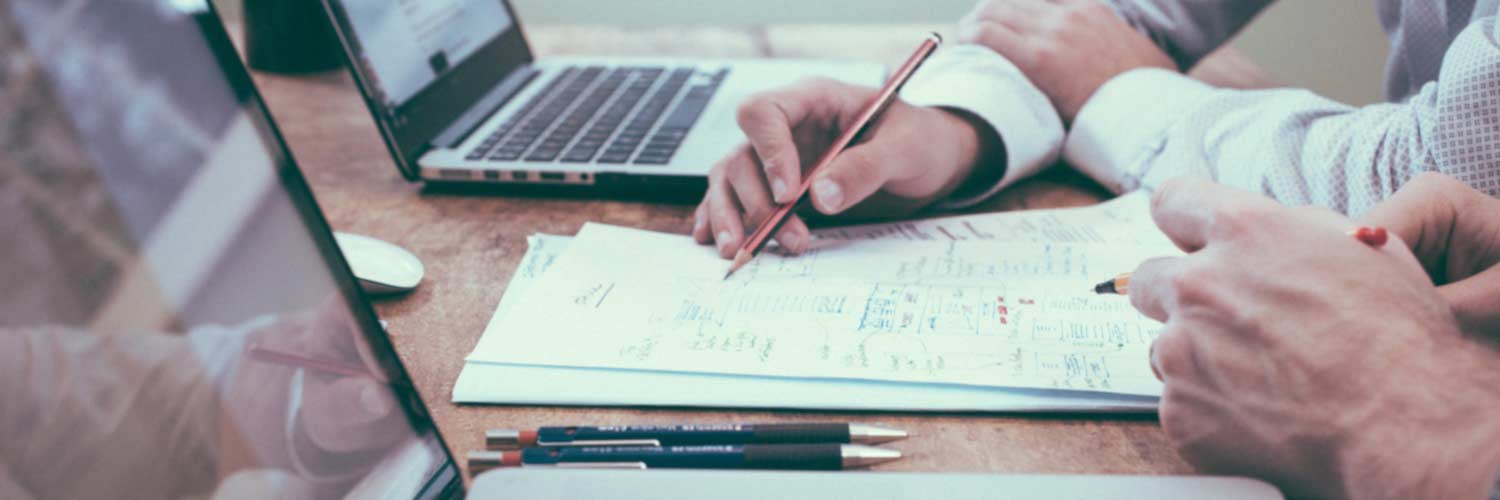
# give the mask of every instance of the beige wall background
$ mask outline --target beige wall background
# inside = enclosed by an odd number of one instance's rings
[[[1381,100],[1381,73],[1387,49],[1371,0],[1279,0],[1231,44],[1265,68],[1284,84],[1308,88],[1343,102],[1365,104]],[[526,23],[592,23],[652,26],[695,24],[746,25],[773,23],[871,23],[956,21],[975,4],[974,0],[512,0],[520,18]],[[239,0],[213,0],[230,15],[238,11]]]

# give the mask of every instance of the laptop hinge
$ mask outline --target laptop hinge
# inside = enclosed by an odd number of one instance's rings
[[[456,147],[462,143],[513,97],[521,91],[540,71],[528,64],[514,71],[480,99],[431,142],[432,147],[450,149]]]

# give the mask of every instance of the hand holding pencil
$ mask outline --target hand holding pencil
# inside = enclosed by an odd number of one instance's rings
[[[807,207],[829,217],[888,218],[914,212],[966,185],[989,187],[998,180],[1004,164],[999,138],[981,118],[946,108],[917,106],[894,97],[877,122],[820,169],[816,160],[832,150],[843,134],[856,129],[862,111],[879,98],[883,90],[826,79],[815,79],[750,97],[741,105],[738,120],[748,142],[714,167],[705,196],[695,213],[692,234],[698,243],[715,245],[721,257],[731,260],[743,246],[747,236],[781,205],[800,203],[771,236],[787,253],[801,253],[811,243],[811,235],[798,212]],[[920,74],[911,84],[921,83]]]

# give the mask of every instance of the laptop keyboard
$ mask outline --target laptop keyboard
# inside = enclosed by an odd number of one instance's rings
[[[466,155],[467,160],[582,163],[594,162],[611,164],[664,165],[668,163],[727,75],[727,68],[714,73],[700,73],[695,68],[631,67],[604,68],[600,66],[566,67],[540,91]]]

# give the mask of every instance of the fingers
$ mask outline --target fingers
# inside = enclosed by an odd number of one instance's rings
[[[337,453],[344,453],[383,448],[405,436],[394,427],[402,424],[401,412],[389,388],[372,379],[363,377],[348,377],[329,380],[314,376],[304,378],[304,401],[300,416],[308,437],[321,449]]]
[[[1152,196],[1151,214],[1158,228],[1181,249],[1187,252],[1194,252],[1201,249],[1214,239],[1226,239],[1240,236],[1260,229],[1260,225],[1267,222],[1269,213],[1281,206],[1256,194],[1215,183],[1206,179],[1194,177],[1179,177],[1162,184]]]
[[[822,94],[821,87],[808,84],[758,95],[746,100],[739,109],[737,119],[739,125],[760,161],[773,200],[778,203],[787,203],[795,197],[795,192],[801,181],[802,163],[793,134],[793,127],[810,117],[812,104],[818,100],[815,96]],[[826,81],[815,84],[826,86]]]
[[[708,199],[706,197],[696,208],[694,214],[691,234],[695,241],[700,244],[709,244],[713,243],[713,235],[707,217],[709,205]]]
[[[710,173],[710,185],[704,201],[695,212],[693,238],[701,244],[715,243],[722,258],[732,258],[744,242],[747,228],[757,227],[772,214],[777,205],[772,199],[762,172],[751,148],[746,145]],[[783,248],[792,253],[804,252],[811,242],[810,232],[804,222],[793,215],[774,236]]]
[[[980,45],[987,47],[1007,57],[1015,57],[1020,54],[1027,43],[1025,38],[1012,28],[1000,22],[987,20],[979,20],[974,22],[966,23],[960,26],[959,38],[962,42]]]
[[[1466,279],[1440,287],[1439,293],[1449,305],[1464,332],[1478,334],[1482,333],[1492,337],[1500,330],[1500,266],[1495,266]]]
[[[721,257],[732,258],[745,235],[742,220],[743,211],[730,185],[724,178],[723,168],[716,168],[710,175],[710,181],[706,196],[708,226]]]
[[[1439,284],[1462,279],[1488,268],[1493,263],[1486,254],[1464,259],[1465,250],[1500,242],[1500,219],[1496,219],[1495,200],[1476,191],[1459,181],[1437,174],[1427,173],[1415,177],[1392,196],[1372,209],[1359,219],[1363,225],[1383,227],[1407,243],[1424,268]]]
[[[736,156],[735,164],[727,168],[725,175],[742,208],[744,209],[748,228],[757,228],[768,219],[778,206],[772,199],[767,187],[767,181],[758,168],[748,149],[745,154]],[[782,247],[793,253],[799,253],[805,250],[810,238],[808,230],[802,222],[793,217],[779,229],[775,237]]]
[[[1160,322],[1166,322],[1177,305],[1177,296],[1176,285],[1181,281],[1180,276],[1186,263],[1186,257],[1163,257],[1148,260],[1141,264],[1131,275],[1129,297],[1133,306],[1144,315]]]

